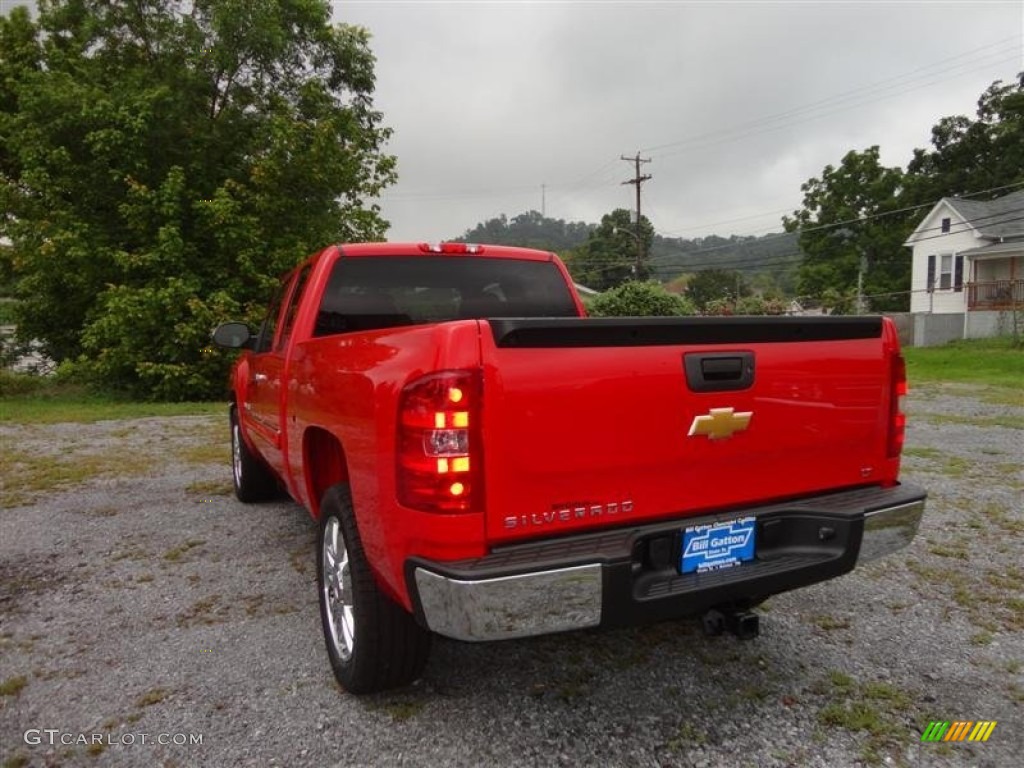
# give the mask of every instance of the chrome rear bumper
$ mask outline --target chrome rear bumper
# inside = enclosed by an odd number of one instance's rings
[[[923,489],[905,485],[888,488],[863,488],[747,510],[625,528],[510,546],[481,558],[446,564],[416,558],[407,563],[407,577],[419,621],[432,631],[454,639],[473,642],[517,638],[600,626],[619,626],[691,615],[715,606],[752,604],[769,596],[840,576],[858,566],[906,547],[917,533],[927,497]],[[682,526],[749,515],[758,519],[756,559],[726,570],[681,574],[678,568],[679,536]],[[656,559],[655,550],[665,553]]]
[[[602,566],[598,564],[586,565],[483,580],[467,581],[448,578],[421,568],[414,570],[421,605],[430,630],[458,640],[475,641],[509,639],[593,627],[600,624],[602,603]]]
[[[867,512],[864,519],[864,530],[858,558],[858,564],[882,557],[898,550],[910,544],[917,532],[926,502],[922,499],[895,507]]]

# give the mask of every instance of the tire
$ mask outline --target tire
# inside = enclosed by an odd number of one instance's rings
[[[249,448],[242,437],[236,406],[231,406],[229,414],[231,433],[232,463],[233,484],[236,497],[244,503],[251,503],[270,500],[278,496],[279,488],[276,478],[266,466]]]
[[[356,525],[349,487],[344,483],[329,488],[322,500],[317,554],[320,612],[328,655],[336,679],[345,690],[353,694],[367,694],[407,685],[420,677],[428,659],[432,634],[417,624],[414,617],[380,590],[367,561]]]

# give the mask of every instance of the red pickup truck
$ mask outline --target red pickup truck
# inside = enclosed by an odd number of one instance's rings
[[[904,431],[905,368],[893,324],[880,317],[587,318],[564,264],[552,253],[496,246],[371,243],[327,247],[286,276],[258,334],[239,323],[224,323],[213,332],[216,343],[245,350],[233,370],[230,416],[235,491],[242,502],[264,501],[285,490],[319,521],[318,582],[326,647],[337,679],[348,692],[363,693],[406,684],[422,674],[433,633],[465,641],[498,640],[598,626],[617,626],[703,614],[708,630],[755,636],[758,616],[749,609],[773,594],[830,579],[911,542],[924,510],[925,491],[897,482]]]

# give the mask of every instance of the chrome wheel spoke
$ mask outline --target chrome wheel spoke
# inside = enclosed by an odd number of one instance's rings
[[[350,605],[352,600],[352,589],[350,571],[347,550],[342,552],[342,557],[336,570],[336,574],[338,582],[339,597],[345,605]]]
[[[343,641],[350,655],[354,647],[355,635],[355,625],[352,606],[345,606],[343,610],[343,619],[342,623]]]
[[[331,591],[332,598],[336,600],[340,594],[341,590],[341,585],[338,578],[337,567],[337,556],[333,545],[329,542],[325,542],[324,559],[324,574],[325,584]]]
[[[335,636],[341,650],[348,647],[344,637],[345,615],[345,606],[336,601],[332,606],[334,624],[336,628]]]
[[[325,612],[329,625],[328,629],[336,651],[345,660],[351,657],[354,642],[355,626],[352,602],[353,596],[348,553],[336,518],[326,521],[323,541],[322,562],[323,574],[321,587],[325,604]]]
[[[242,466],[240,438],[240,430],[238,424],[236,423],[232,425],[231,441],[232,445],[232,466],[236,483],[240,484],[242,475]]]

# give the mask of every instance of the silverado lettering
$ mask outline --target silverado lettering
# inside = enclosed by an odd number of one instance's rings
[[[512,529],[533,525],[538,526],[559,522],[569,522],[573,520],[580,520],[590,517],[599,517],[605,514],[612,515],[629,513],[633,511],[633,505],[631,500],[619,503],[610,503],[606,505],[590,504],[558,508],[545,512],[505,517],[504,522],[505,528]]]
[[[318,521],[317,586],[328,659],[340,684],[354,694],[408,684],[424,670],[434,633],[465,641],[490,641],[592,627],[626,626],[704,613],[743,637],[756,635],[758,617],[750,610],[773,594],[831,579],[907,545],[916,534],[927,494],[898,480],[904,429],[905,368],[894,325],[882,317],[587,318],[565,267],[555,254],[522,248],[458,244],[365,243],[327,247],[285,275],[258,333],[239,323],[224,323],[213,332],[218,345],[243,350],[232,371],[230,415],[234,491],[242,502],[257,502],[286,492]]]

